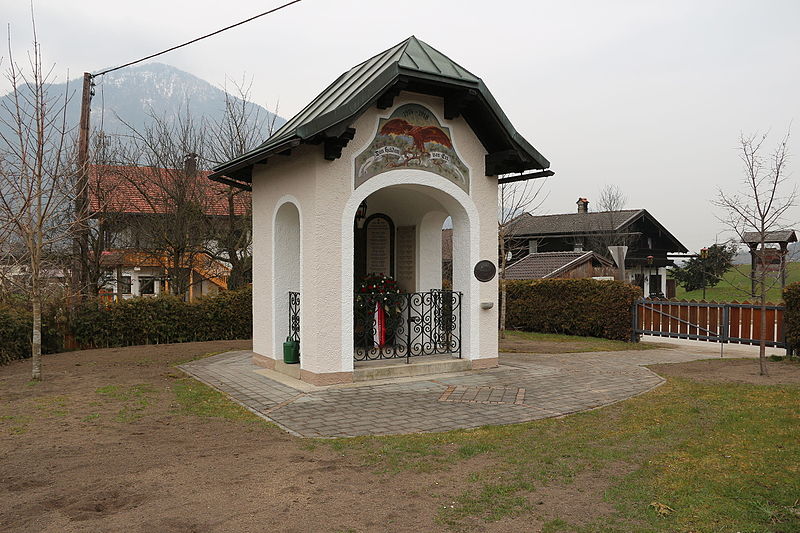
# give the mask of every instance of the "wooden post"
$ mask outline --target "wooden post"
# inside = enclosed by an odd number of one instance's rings
[[[788,242],[781,242],[780,245],[781,256],[780,257],[780,271],[781,289],[782,293],[785,288],[786,282],[786,258],[788,251]]]
[[[119,263],[116,268],[115,277],[116,275],[116,301],[121,302],[123,298],[122,281],[122,269]]]
[[[88,260],[89,250],[89,233],[88,224],[89,204],[88,177],[88,152],[92,87],[92,75],[85,71],[83,79],[80,122],[79,127],[79,140],[77,158],[77,175],[75,195],[75,209],[77,233],[74,243],[74,249],[77,256],[72,278],[74,286],[73,290],[81,301],[89,284]]]

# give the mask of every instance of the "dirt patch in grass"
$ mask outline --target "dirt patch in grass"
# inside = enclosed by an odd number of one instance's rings
[[[788,361],[767,361],[769,375],[765,376],[759,375],[759,364],[757,359],[726,359],[722,358],[681,363],[653,365],[649,367],[658,374],[665,376],[672,376],[690,379],[703,382],[722,382],[745,383],[759,385],[800,384],[800,363]]]

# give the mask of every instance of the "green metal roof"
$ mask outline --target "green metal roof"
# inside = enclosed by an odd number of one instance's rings
[[[549,168],[549,162],[515,130],[480,78],[476,76],[427,44],[412,36],[404,41],[346,71],[310,103],[279,129],[259,147],[215,168],[211,178],[227,177],[240,182],[250,182],[252,166],[302,143],[317,144],[339,139],[339,151],[353,135],[345,133],[355,120],[372,105],[388,107],[396,94],[401,90],[445,97],[446,115],[449,102],[456,115],[462,114],[488,151],[486,174],[491,175]]]

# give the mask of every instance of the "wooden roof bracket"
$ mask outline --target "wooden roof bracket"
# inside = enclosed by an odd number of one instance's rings
[[[252,191],[252,187],[244,183],[229,179],[225,177],[221,176],[217,176],[208,178],[213,181],[234,187],[247,191]]]
[[[394,98],[403,90],[408,86],[408,80],[404,79],[399,79],[398,81],[382,94],[378,98],[376,101],[376,106],[380,109],[387,109],[393,107]]]
[[[508,175],[505,177],[498,179],[498,184],[510,183],[553,176],[555,173],[551,170],[541,170],[543,171],[538,171],[519,174],[520,175]]]
[[[329,161],[335,160],[341,157],[342,149],[354,138],[355,132],[355,128],[349,127],[342,134],[337,137],[329,137],[324,140],[324,158]]]

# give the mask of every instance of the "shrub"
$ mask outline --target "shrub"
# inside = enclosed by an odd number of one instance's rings
[[[785,306],[784,319],[784,327],[787,343],[796,351],[800,346],[800,282],[795,282],[785,287],[783,293],[783,298]]]
[[[27,358],[31,356],[32,333],[32,314],[22,301],[0,302],[0,364],[5,364],[14,360]],[[55,310],[46,306],[43,311],[42,322],[42,353],[54,353],[62,350],[62,336],[58,329]]]
[[[252,334],[252,293],[249,287],[234,291],[224,291],[217,294],[204,297],[193,303],[187,303],[172,295],[161,295],[155,298],[133,298],[116,303],[97,300],[86,301],[77,311],[72,323],[72,330],[79,347],[103,347],[213,340],[250,338]]]
[[[637,287],[618,281],[600,281],[589,279],[548,279],[540,280],[506,281],[508,299],[506,324],[508,329],[519,329],[524,331],[589,336],[628,341],[632,335],[632,306],[634,301],[641,296],[641,290]]]

